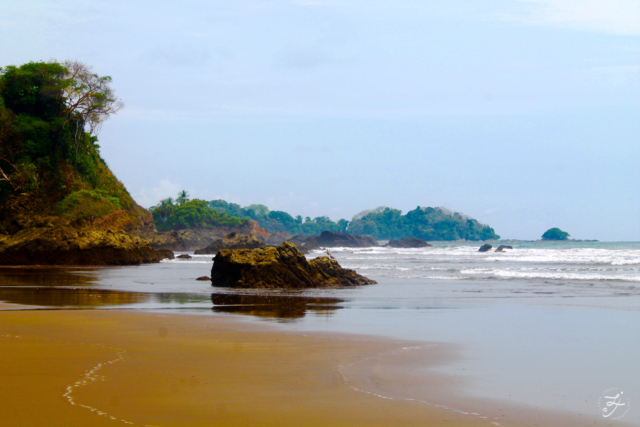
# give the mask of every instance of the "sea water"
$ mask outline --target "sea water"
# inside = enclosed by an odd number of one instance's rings
[[[464,381],[463,394],[515,402],[523,405],[582,414],[602,419],[599,401],[606,390],[624,391],[631,405],[622,421],[640,426],[640,243],[572,242],[513,242],[505,252],[478,252],[478,242],[448,242],[421,249],[371,248],[331,248],[330,253],[343,265],[379,282],[375,285],[348,289],[330,289],[295,292],[236,291],[211,287],[210,283],[195,281],[196,277],[210,274],[212,255],[201,255],[144,266],[95,269],[0,269],[0,301],[56,306],[166,309],[198,313],[220,313],[253,321],[269,321],[287,330],[359,333],[418,341],[456,344],[460,350],[450,363],[433,368]],[[326,255],[320,251],[310,254],[309,258]]]

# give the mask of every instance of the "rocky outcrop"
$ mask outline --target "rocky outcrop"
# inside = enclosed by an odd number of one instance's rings
[[[132,265],[144,263],[157,262],[165,258],[173,258],[172,251],[157,251],[150,246],[149,242],[122,229],[99,226],[97,224],[117,223],[122,227],[128,227],[135,223],[128,217],[108,217],[109,221],[100,222],[104,217],[96,218],[92,221],[76,221],[48,214],[50,208],[41,197],[34,194],[24,194],[7,198],[0,208],[0,265]],[[144,223],[145,216],[141,215],[139,227],[148,228]]]
[[[264,246],[264,243],[259,239],[252,235],[245,235],[233,232],[221,239],[217,239],[205,248],[196,250],[194,254],[216,254],[223,249],[255,249]]]
[[[492,247],[492,245],[488,244],[484,244],[479,248],[479,252],[485,252],[489,251]]]
[[[408,237],[410,238],[403,238],[399,240],[390,240],[385,246],[397,248],[412,248],[431,247],[432,245],[421,239]]]
[[[494,251],[497,252],[503,252],[504,249],[513,249],[513,247],[508,245],[501,245]]]
[[[302,253],[307,254],[314,250],[319,250],[322,248],[318,244],[316,240],[316,236],[296,235],[287,240],[288,241],[294,243]]]
[[[276,247],[265,247],[251,250],[247,249],[227,250],[223,249],[215,256],[211,275],[212,285],[217,286],[238,288],[285,289],[356,286],[375,283],[352,270],[344,269],[334,260],[324,257],[318,258],[308,261],[293,243],[285,242]]]
[[[173,253],[165,251],[155,251],[146,240],[122,231],[89,227],[80,229],[66,225],[49,223],[46,227],[34,227],[21,230],[11,235],[0,235],[0,265],[132,265],[144,263],[157,262],[164,258],[173,258]]]
[[[352,248],[375,247],[379,246],[376,240],[372,237],[352,234],[332,232],[330,231],[323,231],[319,236],[315,236],[315,239],[318,245],[322,247],[348,247]]]
[[[194,251],[209,246],[215,241],[223,238],[233,232],[241,234],[252,235],[260,239],[265,240],[270,236],[266,229],[260,227],[256,221],[251,220],[246,225],[231,227],[203,228],[157,232],[141,231],[136,234],[142,237],[149,241],[153,248],[158,249],[168,249],[174,251]]]
[[[177,259],[190,259],[193,257],[188,254],[182,254],[175,257]]]
[[[267,245],[278,245],[286,241],[290,241],[291,237],[292,237],[289,233],[285,232],[274,232],[266,236],[260,235],[255,235],[260,239]]]

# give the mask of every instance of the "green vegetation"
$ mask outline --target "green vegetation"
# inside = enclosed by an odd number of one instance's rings
[[[179,194],[177,199],[178,203],[174,204],[173,199],[169,198],[163,200],[155,207],[150,208],[156,227],[159,231],[163,231],[196,228],[212,228],[222,226],[240,226],[248,223],[248,220],[229,215],[210,208],[209,203],[203,200],[189,200],[187,192],[183,190]]]
[[[556,241],[561,240],[567,240],[570,235],[568,232],[563,231],[558,228],[552,228],[548,230],[542,235],[542,240],[552,240]]]
[[[56,209],[56,213],[60,216],[74,220],[88,220],[93,221],[93,219],[113,212],[121,208],[119,199],[108,195],[104,190],[80,190],[69,195],[57,204]]]
[[[111,77],[101,77],[91,72],[90,68],[82,63],[68,61],[64,63],[50,62],[33,62],[19,66],[8,66],[0,69],[0,205],[9,197],[26,193],[39,200],[43,210],[39,213],[57,215],[72,219],[89,219],[120,209],[128,211],[129,219],[135,223],[141,221],[140,214],[145,215],[143,210],[137,206],[124,187],[113,175],[100,155],[96,135],[104,121],[123,106],[109,86]]]
[[[317,235],[326,230],[330,231],[369,235],[373,236],[377,239],[396,239],[404,237],[416,237],[428,240],[485,240],[500,239],[493,229],[461,214],[452,212],[442,208],[417,208],[403,216],[400,210],[383,207],[356,215],[351,222],[344,219],[335,222],[326,216],[314,218],[294,216],[282,211],[270,211],[267,206],[255,204],[244,207],[221,200],[207,202],[208,209],[220,216],[256,220],[259,225],[271,232],[285,232],[290,234]],[[185,222],[176,218],[177,207],[171,198],[162,200],[157,206],[151,208],[157,228],[161,230],[180,228],[199,228],[198,221]],[[205,205],[199,204],[203,212]],[[190,201],[183,206],[189,206]],[[187,194],[184,190],[181,194]]]
[[[316,235],[326,230],[337,232],[346,232],[349,222],[344,219],[334,222],[328,216],[323,216],[312,219],[308,217],[304,219],[300,216],[293,217],[289,213],[282,211],[270,211],[269,208],[263,205],[252,205],[242,208],[238,205],[233,203],[229,203],[223,200],[215,200],[208,203],[210,207],[219,211],[236,217],[252,219],[258,222],[260,226],[266,229],[271,233],[276,232],[286,232],[292,235],[298,234],[311,235]]]
[[[349,233],[371,235],[380,240],[397,239],[404,237],[411,237],[420,238],[428,241],[439,240],[490,240],[499,239],[492,228],[462,214],[442,208],[418,207],[405,215],[399,210],[386,207],[380,207],[374,210],[362,212],[354,217],[349,226]]]

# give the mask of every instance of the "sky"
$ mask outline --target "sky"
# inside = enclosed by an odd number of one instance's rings
[[[127,107],[106,122],[99,135],[102,156],[139,204],[149,207],[185,188],[193,198],[222,199],[245,206],[256,203],[304,217],[327,215],[335,220],[384,205],[408,211],[419,206],[445,207],[468,215],[493,227],[503,238],[538,239],[547,228],[559,227],[578,239],[640,241],[640,0],[576,0],[412,1],[408,0],[140,1],[0,0],[0,67],[34,61],[75,59],[91,65],[96,73],[113,77],[112,87]]]

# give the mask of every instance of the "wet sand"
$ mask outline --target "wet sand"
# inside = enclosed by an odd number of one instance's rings
[[[350,335],[285,333],[269,326],[249,324],[216,316],[196,316],[108,310],[7,310],[0,312],[0,426],[112,426],[127,423],[146,426],[407,426],[581,425],[564,418],[538,412],[513,412],[497,421],[496,416],[502,409],[479,404],[480,409],[494,415],[486,419],[419,402],[384,398],[385,394],[401,396],[402,388],[428,385],[434,396],[454,396],[461,384],[450,377],[420,374],[418,368],[428,364],[446,363],[453,350],[443,345],[421,345]],[[16,306],[2,304],[4,310]]]

